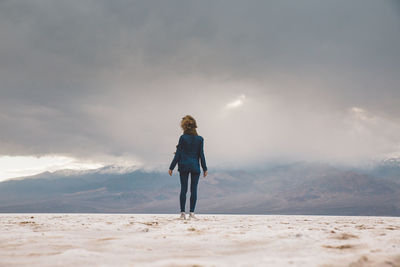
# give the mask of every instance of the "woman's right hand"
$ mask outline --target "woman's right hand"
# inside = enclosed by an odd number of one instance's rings
[[[206,177],[208,173],[209,172],[205,171],[204,172],[203,176]]]

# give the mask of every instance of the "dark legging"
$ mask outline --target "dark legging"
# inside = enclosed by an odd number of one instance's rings
[[[190,212],[194,212],[195,207],[197,198],[197,189],[200,173],[188,172],[180,172],[181,189],[180,196],[180,204],[181,212],[185,212],[186,196],[187,191],[188,187],[188,181],[189,173],[191,173],[191,191],[190,200]]]

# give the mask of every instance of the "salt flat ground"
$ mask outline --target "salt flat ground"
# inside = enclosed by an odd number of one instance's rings
[[[302,216],[264,215],[226,215],[198,214],[199,221],[178,220],[179,214],[0,214],[0,266],[196,266],[400,266],[400,217]]]

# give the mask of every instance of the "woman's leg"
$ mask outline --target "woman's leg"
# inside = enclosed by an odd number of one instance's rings
[[[191,172],[191,188],[190,205],[190,212],[194,212],[195,207],[197,199],[197,190],[200,174],[201,173],[195,173]]]
[[[188,179],[189,173],[187,172],[180,172],[181,192],[180,190],[180,206],[181,212],[185,212],[186,195],[188,187]]]

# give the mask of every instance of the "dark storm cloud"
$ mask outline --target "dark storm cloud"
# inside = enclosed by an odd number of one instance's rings
[[[377,155],[398,152],[400,140],[394,133],[400,126],[400,52],[400,20],[398,4],[394,1],[136,1],[0,1],[0,129],[0,155],[35,155],[55,154],[97,159],[126,158],[153,165],[169,163],[179,134],[179,121],[182,116],[192,113],[199,121],[199,131],[207,140],[206,148],[212,164],[231,164],[277,158],[356,161]],[[225,105],[240,98],[240,94],[245,96],[242,106],[229,109]]]

